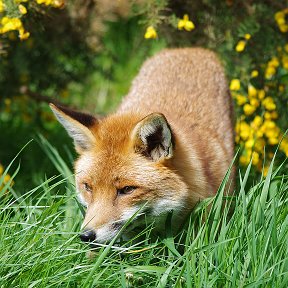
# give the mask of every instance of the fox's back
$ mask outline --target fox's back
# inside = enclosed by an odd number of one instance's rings
[[[157,111],[163,113],[169,121],[184,129],[187,133],[191,133],[191,137],[196,134],[208,137],[216,137],[222,142],[229,156],[229,161],[233,154],[233,135],[232,112],[232,105],[224,72],[222,67],[215,54],[208,50],[200,48],[187,48],[183,49],[175,49],[165,50],[146,61],[142,67],[138,75],[134,80],[129,93],[124,99],[119,109],[119,112],[127,112],[132,111],[145,114]]]

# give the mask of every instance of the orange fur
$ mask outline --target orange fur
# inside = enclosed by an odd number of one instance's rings
[[[96,231],[96,241],[103,242],[112,238],[131,215],[145,203],[148,203],[145,210],[148,221],[154,219],[160,231],[164,217],[169,211],[174,210],[175,229],[187,215],[199,200],[214,195],[232,160],[234,153],[233,139],[232,104],[222,67],[214,53],[200,48],[187,48],[184,49],[165,50],[145,62],[128,93],[116,113],[102,120],[97,120],[90,116],[77,115],[72,111],[51,105],[52,109],[59,120],[74,139],[76,148],[80,155],[75,165],[77,188],[83,201],[87,206],[87,213],[82,227]],[[142,215],[136,218],[134,226],[143,225]],[[118,193],[125,187],[130,187],[129,193],[123,195]]]

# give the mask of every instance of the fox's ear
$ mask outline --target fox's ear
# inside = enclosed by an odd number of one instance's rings
[[[80,153],[86,150],[90,149],[95,142],[95,138],[90,128],[97,123],[97,119],[91,115],[79,112],[66,108],[62,106],[55,105],[51,103],[50,107],[58,120],[63,126],[71,137],[73,138],[75,146],[76,152]]]
[[[150,158],[154,161],[171,158],[173,154],[173,136],[169,125],[164,115],[159,113],[152,113],[137,123],[132,132],[132,136],[134,143],[134,148],[137,153],[140,153]]]

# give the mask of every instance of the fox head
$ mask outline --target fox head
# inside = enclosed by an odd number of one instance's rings
[[[111,240],[132,216],[136,214],[124,233],[127,238],[132,234],[134,229],[142,227],[152,221],[156,229],[160,232],[164,229],[163,221],[169,212],[173,211],[173,215],[180,217],[185,209],[185,202],[188,188],[181,178],[174,169],[171,161],[176,144],[173,133],[164,115],[159,113],[153,113],[149,115],[123,114],[116,114],[100,120],[91,115],[78,112],[51,104],[51,108],[59,121],[64,127],[72,138],[79,156],[75,163],[75,170],[76,188],[81,202],[86,208],[86,214],[82,227],[84,231],[80,239],[86,241],[93,241],[101,243]]]

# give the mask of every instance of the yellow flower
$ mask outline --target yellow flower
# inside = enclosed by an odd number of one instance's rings
[[[249,164],[249,160],[247,156],[243,155],[241,155],[239,159],[240,164],[243,166],[247,166]]]
[[[256,97],[257,95],[257,90],[253,85],[249,84],[248,87],[248,94],[249,98]]]
[[[147,27],[144,37],[146,39],[153,39],[157,38],[157,33],[153,26],[148,26],[150,27]]]
[[[255,117],[251,123],[251,127],[255,130],[257,130],[259,128],[263,121],[261,117],[257,115],[256,117],[255,115]]]
[[[279,29],[282,33],[286,33],[288,30],[288,25],[286,24],[281,24],[279,25]]]
[[[264,125],[267,127],[265,128],[271,129],[276,127],[276,125],[274,121],[268,121],[268,120],[264,122]]]
[[[253,78],[258,77],[259,73],[257,70],[253,70],[251,73],[251,77]]]
[[[232,79],[230,83],[230,90],[232,91],[236,91],[240,90],[241,84],[240,85],[240,80],[238,79]]]
[[[37,4],[42,5],[40,4],[45,4],[47,6],[53,6],[55,8],[62,8],[65,4],[65,0],[36,0]]]
[[[253,152],[252,159],[252,164],[256,166],[259,162],[259,154],[257,152]]]
[[[21,14],[23,14],[23,15],[27,13],[27,10],[25,6],[21,4],[18,6],[18,8]]]
[[[272,66],[267,66],[266,70],[265,71],[265,78],[269,80],[270,79],[276,74],[276,68]]]
[[[278,138],[280,133],[280,129],[279,127],[275,125],[274,127],[270,127],[266,126],[265,129],[265,135],[268,139],[273,138]],[[267,122],[266,120],[263,125],[265,126],[265,122]],[[269,121],[269,122],[273,122],[275,124],[273,121]]]
[[[185,14],[183,17],[183,19],[180,19],[178,22],[178,29],[181,30],[184,28],[187,31],[191,31],[196,28],[195,27],[195,26],[193,22],[189,20],[189,18],[188,14]]]
[[[279,11],[275,13],[274,16],[275,19],[278,24],[285,23],[285,13],[283,11]]]
[[[249,116],[253,114],[255,111],[256,109],[257,108],[249,104],[245,104],[243,108],[243,110],[245,114],[245,115]]]
[[[284,69],[288,70],[288,56],[283,56],[282,60],[282,64]]]
[[[258,151],[259,152],[263,152],[265,145],[265,140],[262,138],[258,138],[255,143],[254,145],[254,149]]]
[[[63,8],[65,4],[65,0],[54,0],[52,4],[53,7],[56,8]]]
[[[22,27],[22,23],[20,19],[16,18],[3,17],[1,21],[1,23],[3,26],[1,32],[4,33],[14,30],[17,30],[21,28]]]
[[[5,182],[3,183],[7,183],[11,178],[12,177],[8,174],[7,173],[4,177],[3,181]]]
[[[268,66],[272,66],[276,68],[280,65],[278,64],[280,64],[278,59],[276,58],[278,57],[272,57],[272,59],[268,62]]]
[[[240,136],[243,140],[247,140],[245,139],[249,138],[250,132],[248,130],[244,130],[240,132]]]
[[[47,6],[51,4],[52,2],[52,0],[36,0],[37,4],[42,5],[40,4],[45,4]]]
[[[277,138],[269,138],[268,143],[271,145],[277,145],[279,141],[278,140]]]
[[[279,11],[278,12],[274,14],[274,17],[278,25],[279,30],[284,33],[288,31],[288,26],[286,22],[286,14],[288,14],[288,10],[287,9],[283,9],[285,10]]]
[[[283,92],[285,90],[285,86],[283,85],[279,85],[278,90],[280,91],[278,92]]]
[[[268,129],[265,131],[265,135],[268,139],[273,138],[277,138],[279,135],[279,130],[275,128],[276,129]]]
[[[246,96],[238,94],[236,96],[237,105],[241,106],[245,104],[247,101],[247,100]]]
[[[248,139],[251,133],[251,129],[249,125],[246,122],[242,121],[238,121],[236,124],[236,129],[235,129],[236,131],[244,141]]]
[[[20,39],[23,40],[28,38],[30,34],[29,32],[25,32],[21,20],[17,18],[10,18],[6,16],[1,19],[2,28],[0,28],[0,33],[2,33],[3,34],[11,31],[18,30]],[[25,9],[26,9],[24,6],[22,7]],[[24,12],[24,10],[22,9],[23,11],[21,12]],[[18,6],[21,7],[21,5]],[[27,13],[27,10],[26,11]]]
[[[272,97],[266,97],[266,98],[262,100],[262,105],[266,108],[264,109],[271,110],[275,110],[276,108],[276,103],[275,105],[274,101]]]
[[[278,117],[278,113],[275,111],[271,111],[273,112],[266,112],[264,113],[264,117],[266,120],[277,119]]]
[[[260,129],[256,131],[256,137],[259,138],[263,137],[264,132]]]
[[[247,148],[248,149],[253,147],[255,142],[256,141],[252,138],[248,139],[245,143],[245,148]]]
[[[260,159],[259,158],[259,154],[257,152],[253,152],[252,154],[252,150],[248,148],[249,149],[246,149],[242,155],[241,154],[239,161],[240,159],[240,164],[247,166],[249,163],[252,157],[252,163],[253,165],[257,165],[258,164]]]
[[[253,97],[250,101],[250,104],[255,107],[259,107],[260,104],[258,99],[254,98]]]
[[[0,187],[0,190],[3,189],[3,188],[5,185],[6,184],[10,181],[9,185],[12,187],[14,185],[14,181],[12,180],[10,175],[8,174],[7,174],[4,176],[3,183]],[[0,176],[2,175],[4,171],[4,167],[0,164]]]
[[[22,30],[19,30],[19,36],[20,40],[25,40],[29,38],[30,34],[29,32],[25,32],[24,29],[20,29]]]
[[[288,42],[286,45],[285,43],[284,49],[288,54]]]
[[[244,35],[244,37],[247,41],[248,40],[251,38],[251,34],[248,33]]]
[[[265,91],[262,89],[258,91],[258,99],[260,100],[264,99],[265,95]]]
[[[271,119],[277,119],[279,115],[278,114],[276,111],[273,111],[269,114],[271,114]]]
[[[251,158],[251,154],[252,154],[251,150],[246,150],[245,149],[244,154],[241,155],[239,159],[240,164],[244,166],[247,166],[249,163]]]
[[[0,0],[0,13],[4,11],[4,5],[2,0]]]
[[[65,4],[65,0],[36,0],[37,4],[42,5],[40,4],[45,4],[47,6],[51,6],[55,8],[62,8]]]
[[[263,171],[263,176],[266,177],[268,173],[269,167],[269,165],[268,165],[264,167],[262,173]]]
[[[246,45],[246,41],[242,40],[240,40],[237,44],[235,48],[236,51],[240,53],[240,52],[244,51]]]
[[[280,144],[280,148],[286,155],[287,158],[288,156],[288,141],[287,139],[283,139],[281,143]]]
[[[268,120],[269,120],[273,117],[271,117],[271,113],[269,112],[265,112],[264,114],[264,118]]]
[[[0,164],[0,175],[2,175],[4,171],[4,168],[2,164]]]

